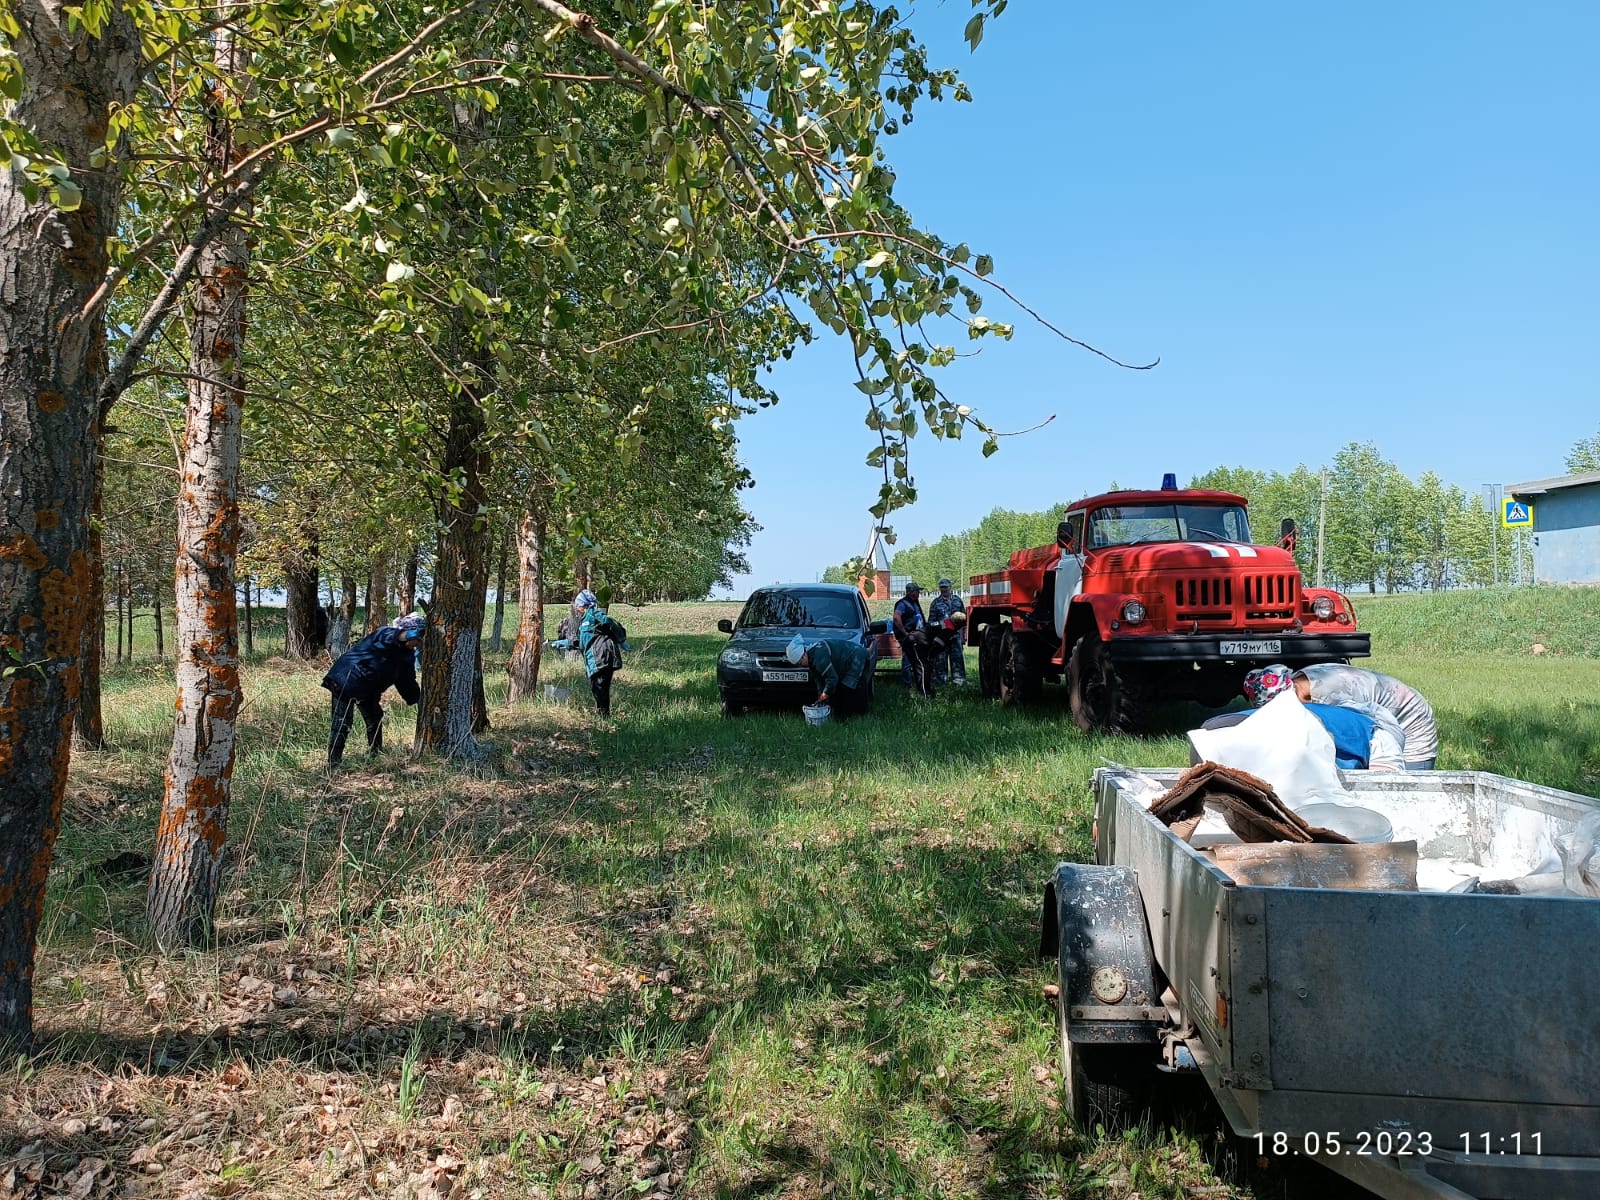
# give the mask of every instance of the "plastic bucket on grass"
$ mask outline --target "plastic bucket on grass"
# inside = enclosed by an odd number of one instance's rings
[[[830,721],[831,707],[826,704],[802,705],[802,712],[808,725],[815,726],[825,725]]]

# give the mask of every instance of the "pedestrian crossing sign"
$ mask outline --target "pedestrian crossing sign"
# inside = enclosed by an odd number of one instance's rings
[[[1509,528],[1531,528],[1533,523],[1533,505],[1513,498],[1507,498],[1503,500],[1502,519],[1502,526]]]

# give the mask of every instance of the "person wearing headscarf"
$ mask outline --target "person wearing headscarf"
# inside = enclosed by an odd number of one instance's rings
[[[581,608],[583,613],[578,632],[578,647],[584,656],[585,666],[598,713],[603,717],[611,716],[611,690],[614,673],[622,667],[622,651],[626,643],[626,632],[623,626],[610,618],[593,593],[584,588],[574,600],[574,608]]]
[[[797,634],[788,644],[785,651],[786,660],[793,665],[807,667],[817,691],[816,703],[828,705],[833,716],[842,721],[869,710],[871,697],[870,688],[871,654],[860,642],[844,638],[825,638],[808,645]]]
[[[360,711],[365,724],[369,757],[382,751],[383,693],[393,685],[409,706],[418,703],[421,691],[416,678],[414,652],[421,645],[426,621],[420,614],[408,614],[362,638],[334,662],[321,683],[332,694],[331,723],[328,750],[328,766],[340,764],[356,710]]]
[[[1308,699],[1304,671],[1292,671],[1287,666],[1276,664],[1246,673],[1242,689],[1255,710],[1292,689],[1307,711],[1317,718],[1333,740],[1336,766],[1342,769],[1406,770],[1405,733],[1391,715],[1370,705],[1343,705],[1318,703]]]

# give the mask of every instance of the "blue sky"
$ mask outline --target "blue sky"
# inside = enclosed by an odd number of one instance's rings
[[[1508,6],[1458,0],[1333,5],[1013,2],[972,54],[959,37],[971,10],[965,0],[901,5],[939,63],[959,67],[976,100],[928,106],[889,144],[899,197],[923,226],[995,257],[995,278],[1068,332],[1129,361],[1163,360],[1152,372],[1126,372],[1060,341],[996,295],[984,311],[1017,331],[943,374],[945,390],[1002,430],[1055,420],[983,459],[976,439],[946,445],[918,436],[911,455],[920,500],[892,520],[901,547],[967,528],[996,506],[1032,511],[1109,486],[1155,486],[1165,470],[1186,478],[1221,463],[1283,470],[1325,464],[1348,441],[1370,441],[1413,478],[1427,469],[1467,488],[1560,474],[1569,447],[1600,429],[1600,100],[1592,57],[1600,38],[1600,5],[1584,2]],[[734,594],[773,580],[807,579],[864,549],[878,476],[861,461],[873,445],[843,343],[828,337],[773,374],[782,402],[739,423],[742,456],[758,482],[744,500],[761,525]],[[826,470],[816,470],[816,431],[836,454]]]

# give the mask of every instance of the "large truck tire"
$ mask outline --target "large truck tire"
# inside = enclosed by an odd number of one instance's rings
[[[1011,626],[1004,632],[1001,642],[999,680],[1000,700],[1007,705],[1033,704],[1039,697],[1043,680],[1042,657],[1038,639]]]
[[[1074,719],[1082,730],[1089,733],[1131,731],[1137,728],[1139,716],[1136,692],[1129,682],[1120,676],[1098,631],[1092,628],[1074,644],[1068,664],[1068,680],[1070,703]]]
[[[980,695],[986,699],[997,699],[1000,695],[1000,665],[1001,645],[1006,629],[1006,625],[996,622],[983,627],[978,646],[978,672]]]

